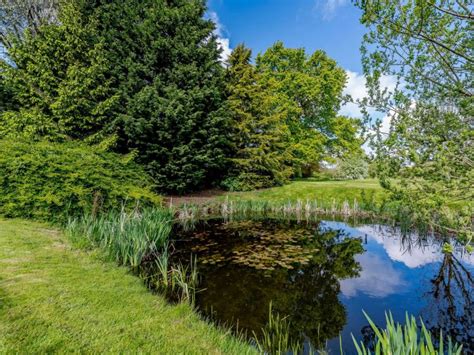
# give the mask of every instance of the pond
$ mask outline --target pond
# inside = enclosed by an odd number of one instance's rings
[[[291,337],[304,343],[305,349],[325,347],[333,353],[339,353],[339,334],[341,334],[343,347],[349,354],[354,348],[351,335],[368,343],[373,334],[364,315],[363,310],[380,326],[385,326],[385,312],[390,311],[396,321],[404,322],[406,312],[422,319],[427,327],[438,335],[440,330],[464,345],[464,350],[474,352],[474,256],[455,246],[453,253],[443,252],[443,244],[449,240],[414,234],[402,234],[391,227],[371,224],[351,226],[347,223],[335,221],[301,222],[272,219],[223,221],[218,218],[199,222],[191,229],[178,229],[174,235],[174,259],[189,263],[190,255],[196,256],[200,278],[199,291],[196,295],[196,304],[200,312],[220,324],[227,324],[248,334],[259,333],[267,321],[270,301],[274,312],[287,317],[291,324]]]

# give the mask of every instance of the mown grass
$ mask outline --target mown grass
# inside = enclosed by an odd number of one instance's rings
[[[360,203],[364,194],[367,199],[373,198],[374,202],[380,203],[388,196],[376,179],[367,179],[363,180],[331,181],[299,180],[283,186],[247,192],[233,193],[228,194],[230,200],[261,200],[275,202],[284,202],[302,200],[318,201],[321,205],[330,205],[334,202],[339,205],[346,201],[352,204],[355,198]]]
[[[105,262],[96,254],[73,249],[62,234],[46,225],[20,220],[0,220],[0,353],[49,353],[53,352],[110,353],[166,353],[206,354],[229,353],[240,354],[253,353],[255,350],[231,335],[201,320],[188,304],[169,305],[161,296],[150,293],[139,278],[130,274],[125,267],[118,267],[112,262]]]

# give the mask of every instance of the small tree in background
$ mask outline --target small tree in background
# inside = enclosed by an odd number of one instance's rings
[[[355,155],[353,156],[345,157],[339,160],[338,160],[335,172],[335,178],[337,179],[346,180],[363,179],[368,177],[369,173],[369,165],[366,159],[363,155]]]

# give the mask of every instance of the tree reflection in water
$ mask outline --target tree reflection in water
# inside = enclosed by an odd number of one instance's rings
[[[378,311],[385,305],[387,311],[407,299],[412,301],[422,296],[426,302],[404,304],[406,310],[416,316],[421,316],[427,327],[436,335],[441,331],[464,345],[465,351],[474,353],[474,291],[473,277],[467,264],[455,254],[441,253],[443,243],[447,240],[397,232],[384,238],[374,234],[366,240],[368,252],[355,258],[364,251],[361,239],[349,237],[345,231],[350,232],[348,228],[341,226],[342,230],[321,229],[318,223],[301,223],[268,219],[261,221],[234,221],[227,223],[217,220],[199,223],[193,231],[179,231],[180,240],[175,240],[177,253],[173,256],[182,261],[188,261],[191,253],[198,256],[202,291],[196,295],[196,303],[203,314],[219,322],[246,332],[250,335],[254,332],[258,334],[267,322],[269,305],[272,301],[274,311],[290,319],[292,339],[309,342],[315,349],[325,345],[326,340],[337,338],[348,321],[347,311],[340,299],[344,300],[352,311],[359,313],[350,319],[353,325],[361,326],[357,318],[362,308]],[[364,285],[354,295],[341,297],[341,283],[344,279],[356,285]],[[368,345],[374,341],[371,327],[363,327],[361,337]],[[389,270],[397,273],[399,280],[408,280],[404,285],[390,283]],[[371,293],[363,282],[376,283],[375,289],[385,288],[386,293]],[[432,279],[425,284],[427,274]],[[404,319],[404,315],[398,313],[397,318]],[[373,278],[375,273],[384,277]],[[365,270],[361,271],[361,265],[365,265]],[[387,263],[374,263],[381,260]]]
[[[346,310],[338,298],[340,287],[339,280],[359,276],[360,266],[353,257],[363,251],[361,239],[347,238],[343,231],[330,231],[320,232],[317,224],[307,225],[294,222],[266,221],[253,223],[245,231],[236,234],[236,225],[232,226],[233,221],[227,225],[197,228],[192,235],[199,236],[194,242],[197,246],[208,245],[205,251],[199,248],[204,260],[208,260],[210,255],[218,255],[216,263],[199,265],[199,272],[202,276],[201,287],[205,290],[197,294],[197,304],[203,313],[221,323],[233,325],[242,331],[259,333],[268,320],[269,303],[272,302],[274,311],[283,316],[288,316],[291,323],[291,338],[301,340],[309,340],[314,348],[324,345],[326,340],[337,337],[346,323],[347,317]],[[231,258],[232,252],[238,250],[241,256],[243,250],[252,255],[252,265],[256,264],[253,250],[256,237],[260,243],[268,243],[264,249],[278,250],[280,260],[287,260],[284,251],[290,251],[297,247],[314,251],[309,259],[301,263],[295,262],[288,266],[262,270],[254,267],[244,267]],[[185,250],[185,254],[193,250],[193,242],[177,246],[176,250]],[[261,253],[262,263],[264,265],[269,253]],[[264,238],[263,234],[279,235],[275,238]],[[282,232],[290,237],[282,237]],[[251,249],[245,249],[247,244]],[[296,234],[298,238],[291,238]]]
[[[464,353],[474,353],[474,276],[452,252],[442,252],[443,245],[450,242],[455,244],[454,250],[462,249],[462,245],[457,245],[456,241],[413,233],[400,235],[400,243],[401,253],[411,255],[413,251],[423,250],[427,253],[431,253],[435,250],[439,251],[440,261],[436,260],[439,267],[430,281],[429,291],[425,292],[424,296],[427,305],[419,314],[428,329],[437,338],[442,331],[445,343],[450,338],[455,342],[462,344]],[[367,348],[373,351],[375,347],[375,334],[370,326],[366,325],[361,330],[362,339]]]
[[[445,253],[438,272],[431,281],[432,285],[432,289],[427,293],[428,303],[429,306],[423,311],[421,315],[426,321],[427,328],[431,330],[434,334],[439,334],[441,330],[445,336],[449,336],[454,340],[465,345],[463,347],[465,351],[474,352],[474,280],[473,276],[452,253]]]

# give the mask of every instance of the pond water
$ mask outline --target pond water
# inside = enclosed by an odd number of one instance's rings
[[[406,312],[423,319],[428,328],[438,334],[441,330],[463,344],[466,353],[474,352],[474,257],[455,247],[453,253],[443,253],[442,246],[448,240],[411,234],[403,235],[390,227],[369,224],[354,226],[337,221],[303,222],[274,220],[223,221],[218,219],[198,222],[192,230],[176,230],[174,239],[175,253],[173,257],[188,263],[191,254],[197,256],[200,282],[196,303],[201,313],[219,323],[233,326],[249,334],[258,333],[267,322],[270,301],[274,311],[291,320],[291,337],[305,343],[305,349],[325,347],[333,353],[339,353],[339,334],[342,335],[343,348],[349,355],[354,348],[351,333],[359,340],[369,342],[372,335],[363,310],[380,326],[385,326],[385,312],[390,311],[396,321],[404,321]]]

